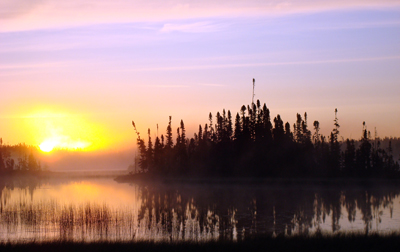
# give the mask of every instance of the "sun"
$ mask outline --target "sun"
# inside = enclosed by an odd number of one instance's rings
[[[40,150],[44,152],[50,152],[56,149],[81,150],[79,151],[86,150],[91,144],[92,143],[86,141],[78,140],[74,140],[69,137],[70,136],[66,136],[58,135],[60,136],[55,136],[45,139],[39,146]]]
[[[46,141],[42,142],[39,146],[40,150],[44,152],[48,152],[52,151],[57,144],[57,143],[50,141]]]
[[[106,147],[108,143],[108,137],[109,133],[105,130],[103,126],[90,120],[82,115],[70,112],[60,111],[59,112],[45,109],[39,109],[27,115],[26,125],[27,129],[31,132],[35,139],[34,140],[40,151],[46,153],[55,152],[59,150],[82,151],[91,151],[101,149]]]

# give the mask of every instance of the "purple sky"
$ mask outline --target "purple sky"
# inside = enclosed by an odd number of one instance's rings
[[[319,120],[323,135],[327,135],[333,129],[334,109],[338,108],[340,136],[360,139],[363,120],[372,133],[375,127],[379,136],[400,136],[400,1],[367,0],[285,1],[52,1],[23,1],[7,0],[0,2],[0,135],[5,143],[14,144],[21,142],[37,145],[47,141],[56,146],[115,149],[134,145],[134,137],[130,121],[134,120],[143,135],[149,126],[156,135],[156,123],[160,126],[159,134],[164,133],[170,114],[173,118],[173,126],[178,127],[180,119],[184,119],[190,138],[199,125],[207,123],[208,113],[230,109],[235,115],[242,105],[251,103],[252,79],[256,79],[255,97],[266,103],[273,118],[279,113],[283,120],[293,124],[297,114],[307,112],[310,128],[314,120]]]

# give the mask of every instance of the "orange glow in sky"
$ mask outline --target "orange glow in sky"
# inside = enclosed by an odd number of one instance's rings
[[[25,132],[27,132],[32,138],[26,140],[38,146],[44,152],[50,152],[54,149],[64,149],[71,150],[88,151],[102,149],[109,145],[109,136],[103,126],[89,121],[83,116],[69,112],[39,108],[35,111],[24,116],[23,117],[25,118],[23,127]]]

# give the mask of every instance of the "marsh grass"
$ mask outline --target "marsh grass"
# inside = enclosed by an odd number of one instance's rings
[[[145,241],[154,240],[160,242],[174,240],[183,240],[204,241],[212,239],[217,239],[219,230],[212,226],[200,231],[198,212],[194,211],[185,211],[185,216],[180,217],[173,213],[171,219],[163,213],[156,212],[154,208],[144,210],[140,217],[137,208],[128,206],[112,207],[106,204],[88,202],[80,204],[61,204],[55,201],[43,201],[26,203],[24,200],[17,203],[11,201],[0,211],[0,243],[9,240],[17,243],[32,240],[43,242],[55,240],[74,242],[127,241]]]

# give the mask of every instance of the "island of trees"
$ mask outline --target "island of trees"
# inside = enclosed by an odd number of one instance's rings
[[[26,144],[10,145],[2,145],[2,140],[0,137],[0,177],[6,175],[36,174],[44,170],[40,161],[36,158],[38,150],[37,147],[25,145]]]
[[[137,135],[138,157],[138,166],[135,172],[131,172],[131,176],[146,174],[147,177],[244,177],[287,178],[309,177],[322,178],[338,177],[361,178],[400,178],[400,166],[393,156],[392,139],[386,139],[372,138],[364,121],[360,140],[339,139],[339,124],[336,108],[333,129],[328,137],[321,135],[319,121],[313,121],[311,130],[305,112],[304,116],[297,114],[297,119],[293,126],[284,122],[279,114],[271,121],[270,112],[266,105],[258,101],[247,106],[242,106],[239,113],[233,117],[230,111],[217,112],[214,117],[210,112],[207,125],[199,125],[198,132],[191,138],[187,137],[184,123],[181,119],[179,126],[176,130],[176,138],[174,142],[171,116],[164,136],[156,137],[154,142],[148,129],[147,143],[137,130],[134,121],[132,124]],[[382,141],[388,142],[386,147],[382,147]]]

